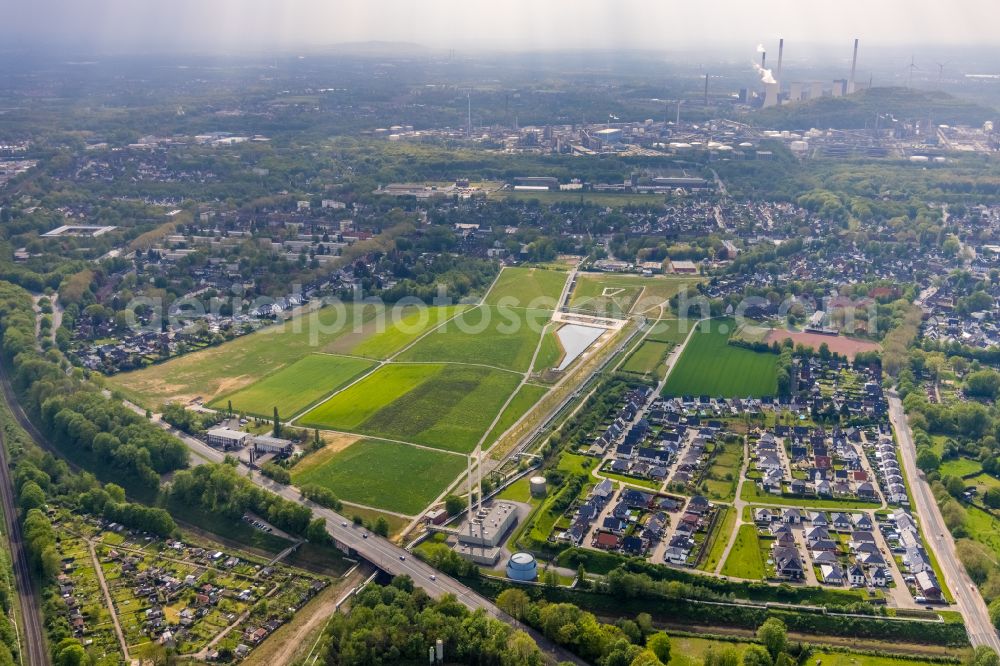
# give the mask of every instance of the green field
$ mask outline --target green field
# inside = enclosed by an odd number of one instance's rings
[[[652,329],[645,338],[650,341],[678,344],[682,343],[687,337],[690,332],[693,322],[689,322],[687,326],[682,327],[679,320],[675,319],[661,319],[654,324]]]
[[[653,374],[661,365],[666,355],[673,346],[668,343],[645,340],[628,358],[622,367],[624,371],[642,375]],[[662,372],[657,374],[662,376]]]
[[[485,304],[494,306],[504,304],[513,307],[529,307],[535,309],[551,310],[557,308],[557,302],[568,276],[566,272],[546,270],[539,268],[530,268],[506,267],[483,301]]]
[[[463,313],[445,325],[427,335],[398,358],[402,361],[470,363],[487,365],[524,372],[528,370],[543,328],[551,313],[544,310],[528,310],[489,306],[481,306]]]
[[[943,461],[939,469],[940,474],[943,476],[947,475],[963,477],[967,475],[979,474],[982,470],[982,465],[977,461],[963,457]]]
[[[832,651],[828,648],[811,652],[807,664],[826,666],[928,666],[941,663],[940,661],[912,658],[908,656],[872,655],[846,651]],[[691,666],[701,663],[710,648],[718,652],[733,647],[740,656],[750,644],[750,642],[723,640],[685,635],[670,635],[671,657],[668,666]]]
[[[765,570],[757,535],[756,527],[751,524],[744,524],[739,527],[735,543],[720,572],[724,575],[747,579],[760,580],[765,577]]]
[[[304,426],[334,429],[417,443],[446,450],[468,452],[475,446],[521,379],[517,374],[480,367],[440,364],[416,364],[394,363],[380,368],[352,386],[306,413],[300,420]]]
[[[411,343],[421,335],[468,307],[460,304],[460,306],[408,308],[396,320],[386,319],[380,327],[377,319],[373,318],[367,322],[360,333],[361,340],[357,341],[353,332],[338,339],[333,345],[335,352],[344,347],[344,353],[380,359],[384,359]]]
[[[733,329],[733,321],[728,319],[700,322],[672,371],[662,393],[667,396],[692,395],[708,395],[714,397],[757,397],[775,394],[777,389],[777,355],[769,353],[759,353],[729,345],[727,341]]]
[[[698,569],[706,571],[714,572],[722,557],[736,523],[737,512],[733,507],[723,506],[719,510],[723,514],[716,518],[716,522],[709,539],[708,551],[698,564]]]
[[[283,417],[290,418],[316,401],[351,381],[374,366],[374,362],[353,358],[322,354],[311,354],[245,388],[229,395],[220,397],[207,406],[225,410],[227,402],[231,399],[234,411],[270,418],[275,405]]]
[[[181,356],[137,371],[117,374],[107,380],[110,387],[122,390],[127,396],[145,406],[155,408],[167,401],[186,402],[201,395],[207,403],[222,395],[233,392],[314,352],[334,351],[327,347],[362,321],[375,316],[374,308],[339,310],[331,305],[285,323],[273,325],[226,343]]]
[[[975,507],[966,505],[966,520],[965,525],[970,537],[979,542],[991,550],[996,558],[1000,561],[1000,521],[992,514]]]
[[[524,384],[517,392],[512,400],[504,410],[499,420],[487,437],[484,444],[484,449],[488,447],[508,429],[516,423],[519,418],[534,406],[548,392],[547,388],[531,384]]]
[[[683,285],[695,283],[697,279],[659,276],[644,276],[632,274],[579,273],[569,304],[572,308],[600,314],[621,315],[648,311],[666,301],[676,294]]]
[[[323,450],[306,458],[292,470],[294,485],[317,484],[332,490],[342,500],[412,515],[418,514],[444,490],[464,468],[466,463],[462,457],[391,442],[361,440],[329,456]]]
[[[558,366],[564,354],[561,344],[556,333],[558,324],[552,324],[544,331],[537,356],[532,371],[538,373]]]
[[[741,469],[742,448],[740,444],[724,444],[720,442],[715,445],[721,447],[721,450],[714,454],[709,468],[706,473],[704,483],[707,488],[703,490],[710,499],[720,501],[731,501],[734,497],[737,483]]]

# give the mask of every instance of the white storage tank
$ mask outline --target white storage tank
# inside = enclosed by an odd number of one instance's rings
[[[537,562],[532,554],[524,552],[517,552],[512,555],[508,561],[506,568],[507,577],[514,580],[525,581],[533,581],[537,579]]]
[[[530,478],[529,483],[531,496],[541,497],[546,494],[546,477],[539,475]]]

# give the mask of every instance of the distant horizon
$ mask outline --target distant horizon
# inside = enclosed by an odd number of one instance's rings
[[[811,49],[848,49],[856,37],[869,49],[935,49],[997,48],[994,27],[1000,17],[1000,7],[988,0],[961,0],[944,10],[931,0],[869,2],[864,0],[842,0],[834,5],[773,0],[764,6],[739,0],[718,0],[698,5],[671,3],[654,5],[636,0],[579,0],[575,3],[510,0],[501,7],[487,10],[456,0],[435,0],[417,5],[396,0],[325,2],[312,0],[175,0],[169,4],[132,0],[38,0],[6,7],[0,34],[6,49],[17,51],[62,47],[83,52],[118,54],[156,53],[236,55],[304,52],[355,45],[406,44],[432,51],[457,50],[476,53],[593,52],[621,51],[751,53],[758,42],[775,49],[780,36],[790,45]]]

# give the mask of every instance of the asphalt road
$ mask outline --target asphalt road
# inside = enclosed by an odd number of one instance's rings
[[[990,619],[987,606],[957,556],[954,541],[944,522],[929,486],[916,465],[916,450],[902,404],[895,391],[888,391],[889,415],[898,439],[904,467],[927,544],[934,553],[949,588],[964,619],[970,640],[974,646],[987,645],[1000,652],[1000,638]]]
[[[24,655],[24,663],[33,666],[42,666],[49,663],[49,658],[35,583],[30,571],[26,549],[16,511],[13,486],[10,474],[5,443],[0,434],[0,498],[2,502],[7,535],[11,550],[15,584],[21,620],[21,633],[19,637]],[[8,388],[4,380],[3,385],[5,395]]]
[[[482,609],[489,615],[526,632],[535,640],[541,650],[554,662],[566,661],[584,666],[585,662],[532,629],[503,612],[490,601],[453,578],[443,574],[415,557],[411,553],[383,538],[376,536],[363,527],[354,525],[352,520],[334,511],[303,498],[297,489],[276,482],[258,473],[254,473],[242,462],[237,469],[257,485],[290,501],[310,507],[315,517],[323,518],[331,535],[339,542],[353,549],[359,556],[390,575],[409,575],[417,586],[422,588],[434,599],[450,593],[472,610]],[[207,462],[223,462],[225,454],[157,419],[157,424],[184,442],[192,453],[191,464],[195,465]],[[129,405],[134,410],[141,410],[137,406]]]

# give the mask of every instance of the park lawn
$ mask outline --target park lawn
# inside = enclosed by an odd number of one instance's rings
[[[652,329],[646,337],[646,341],[662,342],[667,343],[680,344],[686,339],[694,324],[690,322],[683,327],[679,319],[662,319],[655,322]]]
[[[706,493],[710,499],[718,501],[731,501],[734,496],[741,468],[742,446],[738,443],[730,444],[719,442],[715,445],[723,448],[713,456],[710,466],[706,474],[704,483],[707,487]]]
[[[628,358],[622,367],[624,371],[642,375],[652,374],[659,368],[672,345],[668,343],[645,340]]]
[[[311,354],[237,392],[218,398],[207,406],[218,409],[225,409],[231,400],[234,411],[269,418],[276,406],[282,416],[288,417],[297,414],[318,400],[345,385],[373,367],[374,362],[361,359],[322,354]]]
[[[732,507],[724,506],[720,508],[724,515],[716,519],[716,525],[709,537],[711,541],[705,557],[698,564],[697,569],[714,572],[728,544],[734,527],[736,523],[737,511]]]
[[[503,411],[497,424],[491,429],[484,442],[484,449],[488,448],[508,429],[512,426],[526,413],[548,392],[547,388],[531,384],[523,384]]]
[[[765,569],[759,545],[756,527],[752,524],[744,524],[739,527],[735,543],[721,570],[722,575],[754,580],[762,580],[765,575]]]
[[[942,476],[946,475],[964,477],[964,476],[977,474],[982,471],[982,465],[977,461],[963,457],[946,460],[940,465],[939,471]]]
[[[558,304],[558,300],[568,276],[567,272],[547,270],[542,268],[506,267],[484,299],[485,304],[495,306],[503,304],[513,307],[528,307],[534,309],[554,310]]]
[[[564,351],[556,333],[558,324],[552,324],[546,328],[543,334],[538,353],[532,371],[536,373],[543,372],[548,369],[557,367],[564,355]]]
[[[187,402],[200,396],[207,402],[250,385],[262,377],[275,372],[314,352],[322,351],[340,336],[348,333],[356,322],[375,316],[374,307],[341,309],[329,306],[305,314],[282,324],[275,324],[217,346],[213,346],[132,372],[122,373],[107,378],[108,387],[120,390],[133,401],[152,409],[170,401]]]
[[[294,485],[317,484],[332,491],[342,500],[414,516],[428,506],[458,475],[464,468],[466,463],[463,457],[397,443],[364,439],[354,443],[331,457],[306,458],[291,470]]]
[[[597,313],[619,315],[649,311],[667,301],[676,294],[685,285],[695,283],[698,279],[661,276],[622,275],[598,273],[579,273],[576,286],[570,299],[570,307]]]
[[[358,329],[342,336],[330,345],[330,351],[379,359],[385,359],[412,342],[429,330],[468,307],[463,305],[435,307],[413,306],[401,309],[393,309],[386,313],[385,317],[371,317]]]
[[[398,357],[400,361],[469,363],[486,365],[524,372],[528,371],[544,325],[551,315],[550,311],[517,309],[489,306],[481,306],[463,313],[426,336]]]
[[[756,352],[729,345],[727,341],[734,325],[732,320],[722,319],[701,322],[675,365],[663,390],[664,396],[699,395],[730,397],[757,397],[774,395],[777,390],[777,355],[765,352]]]
[[[450,451],[469,452],[475,447],[520,381],[520,376],[509,372],[479,367],[442,364],[416,364],[394,363],[382,367],[349,388],[313,409],[301,418],[302,425],[356,432],[362,434],[416,443]]]

